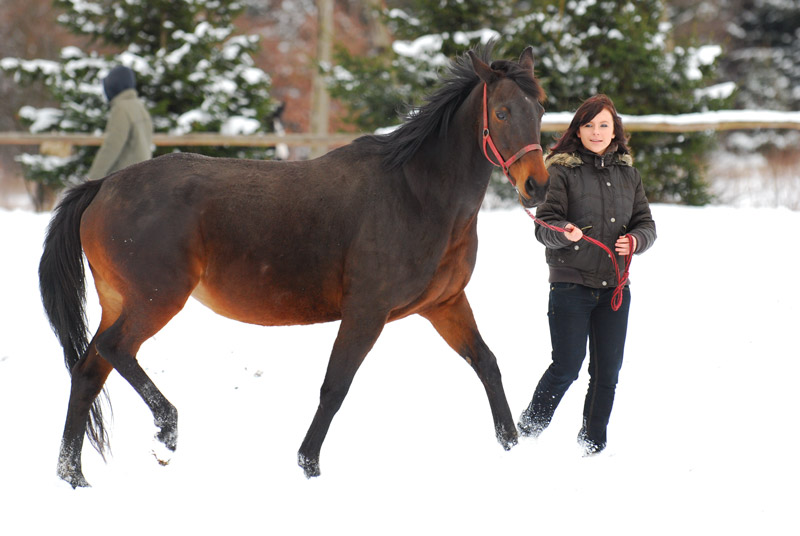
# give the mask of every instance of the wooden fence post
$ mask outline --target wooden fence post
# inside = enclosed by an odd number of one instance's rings
[[[57,196],[57,192],[52,186],[39,182],[35,182],[33,186],[34,188],[32,195],[35,210],[38,212],[50,211],[54,206]],[[65,158],[69,157],[72,153],[73,145],[66,141],[62,140],[43,140],[39,147],[39,152],[41,155]]]

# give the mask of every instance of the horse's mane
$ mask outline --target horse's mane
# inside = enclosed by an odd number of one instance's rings
[[[431,135],[445,136],[449,126],[449,121],[479,81],[471,60],[468,54],[464,54],[450,62],[440,88],[425,98],[425,105],[418,108],[408,107],[403,124],[392,132],[384,135],[366,135],[355,141],[359,143],[374,143],[383,157],[383,163],[390,170],[401,166],[414,156],[426,138]],[[495,43],[490,41],[487,45],[476,47],[473,51],[481,60],[490,65],[498,78],[504,77],[513,80],[527,94],[540,101],[545,101],[545,92],[534,77],[517,62],[504,60],[491,61],[491,54]]]

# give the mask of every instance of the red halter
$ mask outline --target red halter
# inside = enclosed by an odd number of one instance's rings
[[[483,91],[483,150],[487,160],[494,165],[500,167],[513,186],[517,187],[514,179],[509,173],[510,166],[525,154],[532,151],[541,151],[543,150],[540,144],[531,144],[526,146],[521,149],[508,160],[504,160],[492,139],[489,130],[487,92],[487,84],[484,82]],[[486,148],[487,143],[497,161],[496,162],[490,157]]]

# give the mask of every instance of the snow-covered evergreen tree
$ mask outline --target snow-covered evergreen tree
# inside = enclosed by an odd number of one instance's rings
[[[439,70],[451,59],[476,45],[497,37],[498,33],[490,28],[501,27],[512,7],[513,0],[498,0],[488,3],[481,0],[462,0],[458,2],[439,2],[428,0],[407,0],[398,2],[388,2],[382,17],[395,40],[393,48],[377,56],[367,57],[349,53],[345,47],[337,47],[334,70],[331,74],[331,94],[345,102],[350,112],[349,120],[363,130],[369,131],[396,123],[406,104],[419,103],[439,80]]]
[[[270,97],[270,77],[254,65],[252,57],[258,45],[256,36],[234,35],[232,20],[241,8],[235,0],[55,0],[54,4],[64,10],[58,20],[75,34],[88,37],[98,50],[85,51],[75,46],[63,48],[59,61],[29,60],[8,57],[0,61],[0,68],[13,75],[20,85],[42,82],[60,107],[47,109],[24,107],[19,114],[33,132],[103,133],[109,107],[102,90],[102,79],[115,65],[124,64],[136,72],[138,91],[152,115],[156,132],[183,134],[191,132],[220,132],[226,134],[247,134],[272,131],[271,117],[277,106]],[[98,147],[76,147],[69,158],[31,154],[22,156],[26,177],[57,188],[69,180],[83,180]],[[193,147],[184,149],[211,155],[267,158],[272,150],[220,147]],[[174,151],[173,147],[164,147],[159,152]]]
[[[724,75],[740,82],[736,97],[737,105],[742,108],[782,110],[800,110],[800,3],[788,0],[743,0],[739,9],[733,14],[731,23],[726,26],[727,34],[726,54],[720,61],[720,68]]]
[[[611,96],[620,114],[678,114],[719,109],[725,101],[713,98],[705,91],[719,47],[695,48],[669,47],[670,25],[665,22],[663,0],[619,0],[600,2],[593,0],[568,0],[563,3],[550,3],[517,20],[508,44],[519,46],[527,42],[534,46],[538,73],[548,93],[548,110],[573,111],[588,97],[598,92]],[[704,178],[703,155],[710,147],[714,137],[706,133],[677,134],[636,132],[632,135],[630,144],[649,196],[658,201],[679,201],[690,204],[703,204],[710,200]]]
[[[534,46],[537,72],[548,94],[547,111],[572,112],[587,97],[599,92],[610,95],[622,114],[675,114],[720,108],[722,101],[711,99],[704,91],[714,59],[708,49],[668,48],[668,26],[664,25],[662,0],[552,0],[539,2],[504,0],[485,10],[485,4],[468,0],[444,5],[434,0],[409,0],[387,3],[386,17],[398,40],[385,58],[355,58],[342,51],[337,59],[341,66],[334,74],[334,94],[346,102],[354,113],[353,120],[363,129],[394,123],[391,113],[403,99],[420,102],[420,96],[438,79],[438,70],[448,58],[491,36],[499,38],[494,57],[513,58],[527,45]],[[713,138],[706,134],[675,134],[637,133],[630,142],[651,199],[699,204],[709,201],[703,177],[703,155]],[[494,188],[500,194],[508,189]]]
[[[736,81],[735,106],[742,109],[763,109],[793,111],[800,110],[800,2],[789,0],[740,0],[729,15],[730,21],[725,25],[724,52],[720,59],[720,74],[723,79]],[[724,138],[728,150],[748,152],[756,149],[768,155],[774,151],[795,150],[800,142],[800,132],[789,130],[763,130],[759,132],[733,132]]]

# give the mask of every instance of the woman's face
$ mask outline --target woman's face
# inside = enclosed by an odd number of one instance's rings
[[[604,154],[615,136],[613,118],[609,110],[604,108],[601,112],[596,115],[591,121],[581,126],[578,131],[577,134],[585,148],[597,154]]]

